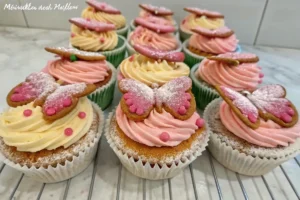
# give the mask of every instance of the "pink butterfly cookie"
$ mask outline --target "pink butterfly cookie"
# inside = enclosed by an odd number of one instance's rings
[[[173,15],[173,12],[169,9],[164,7],[160,7],[149,4],[139,4],[139,7],[153,14],[153,15],[162,16],[166,16]]]
[[[116,29],[114,24],[110,24],[102,22],[99,22],[94,20],[90,20],[82,18],[71,18],[70,20],[69,18],[69,22],[81,28],[87,29],[93,31],[100,32],[104,32],[111,31]]]
[[[192,13],[199,16],[205,16],[211,18],[225,18],[223,17],[225,16],[220,13],[215,11],[211,11],[203,9],[196,8],[192,7],[187,7],[183,9],[186,11]]]
[[[216,29],[208,29],[201,27],[199,27],[192,29],[193,32],[207,37],[214,37],[221,38],[225,38],[229,37],[234,34],[234,31],[230,29],[229,28],[224,26]]]
[[[89,6],[93,7],[96,11],[99,11],[111,14],[121,14],[120,10],[119,10],[108,4],[104,2],[99,2],[95,0],[87,0],[86,2]]]
[[[172,33],[176,30],[174,26],[172,25],[165,24],[161,24],[157,23],[159,21],[153,21],[155,18],[152,18],[152,21],[144,18],[139,17],[134,20],[135,24],[140,25],[158,33]]]

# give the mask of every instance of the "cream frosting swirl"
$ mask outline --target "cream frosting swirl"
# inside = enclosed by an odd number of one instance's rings
[[[199,128],[196,124],[197,119],[200,117],[196,112],[188,119],[184,121],[176,119],[169,113],[164,110],[162,113],[158,113],[155,109],[152,110],[148,118],[141,122],[136,122],[129,119],[127,117],[123,112],[119,104],[116,111],[116,119],[118,124],[121,129],[128,137],[137,142],[144,144],[148,146],[154,146],[158,147],[165,146],[175,146],[179,145],[183,141],[189,139],[194,132]],[[169,134],[170,138],[167,142],[160,140],[160,135],[164,132]]]
[[[211,85],[222,85],[228,87],[237,91],[247,90],[252,91],[257,88],[257,87],[262,81],[263,74],[261,72],[261,68],[255,63],[243,63],[236,66],[231,66],[224,62],[221,62],[210,60],[206,58],[201,62],[196,74],[203,80],[207,83]]]
[[[71,35],[70,42],[73,46],[82,50],[89,51],[97,52],[98,51],[103,51],[112,50],[117,46],[118,42],[118,37],[116,32],[114,31],[102,32],[97,32],[86,29],[83,29],[78,27],[72,24],[71,29]]]
[[[222,18],[209,18],[203,15],[204,16],[200,16],[200,17],[194,14],[190,14],[184,18],[180,26],[181,30],[188,33],[192,33],[191,29],[198,27],[198,26],[209,29],[216,29],[225,25],[224,19]]]
[[[226,38],[208,37],[203,36],[198,34],[193,34],[190,39],[189,42],[189,46],[204,52],[216,54],[220,54],[229,52],[233,52],[235,51],[237,47],[238,41],[234,33],[233,35],[232,35]]]
[[[91,84],[100,82],[104,80],[109,75],[108,70],[109,72],[109,68],[106,61],[83,61],[79,60],[79,61],[72,62],[66,59],[56,59],[58,60],[54,60],[48,61],[47,65],[44,70],[44,72],[46,72],[50,74],[56,78],[63,81],[67,83],[75,83],[82,82]]]
[[[40,106],[34,107],[32,103],[14,108],[10,108],[5,112],[0,115],[0,135],[6,145],[16,147],[18,151],[35,152],[46,149],[47,150],[52,150],[61,147],[67,148],[68,147],[76,142],[87,133],[93,121],[93,109],[89,100],[85,97],[80,99],[77,106],[68,114],[64,117],[57,120],[51,123],[47,122],[43,118],[42,108]],[[73,134],[69,136],[64,135],[65,128],[70,128],[73,130]],[[33,111],[31,115],[26,118],[23,114],[24,110],[29,110]],[[85,118],[81,119],[78,115],[79,112],[85,112],[86,114]]]
[[[157,33],[141,26],[139,26],[130,34],[129,39],[131,45],[137,44],[150,46],[151,47],[155,49],[163,50],[168,51],[176,50],[178,46],[178,42],[174,34],[172,33],[167,33],[163,34]]]
[[[144,56],[140,54],[134,54],[133,56],[126,59],[122,61],[119,68],[121,73],[123,77],[128,78],[134,79],[139,81],[150,86],[154,84],[162,85],[169,81],[182,76],[188,76],[190,72],[190,68],[182,62],[174,63],[168,62],[164,60],[160,62]]]
[[[238,117],[231,109],[229,105],[223,101],[220,106],[220,117],[222,122],[227,129],[235,135],[240,138],[244,139],[250,143],[255,144],[262,147],[268,147],[287,146],[291,143],[295,142],[297,138],[300,138],[300,122],[290,128],[284,128],[272,121],[271,120],[265,121],[261,118],[261,123],[259,128],[254,130],[249,127],[242,122]]]
[[[95,9],[89,6],[83,10],[81,16],[82,18],[94,20],[101,22],[111,23],[115,25],[117,29],[120,29],[126,26],[126,20],[124,16],[120,14],[112,14],[99,11],[95,11]]]

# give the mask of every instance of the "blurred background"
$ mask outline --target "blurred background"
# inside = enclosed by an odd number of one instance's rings
[[[139,3],[150,3],[167,7],[174,11],[176,21],[179,22],[188,14],[183,10],[184,7],[191,6],[218,11],[224,14],[227,26],[235,30],[237,36],[242,44],[257,45],[261,45],[279,47],[295,48],[300,49],[300,41],[299,37],[300,27],[299,23],[300,17],[300,0],[209,0],[107,0],[108,3],[121,10],[129,23],[131,19],[135,18],[140,10],[138,6]],[[68,22],[68,18],[80,16],[81,12],[87,5],[84,0],[0,0],[0,26],[8,25],[11,26],[18,26],[32,28],[41,28],[59,30],[67,30],[70,26]],[[57,4],[64,6],[68,4],[71,6],[78,6],[78,9],[67,10],[65,11],[52,9],[51,11],[31,10],[13,10],[3,9],[5,4],[20,5],[31,4],[31,6],[39,7],[40,5],[47,6],[51,4],[52,8]]]

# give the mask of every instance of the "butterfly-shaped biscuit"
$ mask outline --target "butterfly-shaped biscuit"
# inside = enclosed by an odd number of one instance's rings
[[[121,14],[121,11],[108,4],[104,2],[99,2],[95,0],[87,0],[86,2],[89,6],[93,7],[96,11],[98,11],[111,14]]]
[[[153,14],[153,15],[162,16],[166,16],[173,15],[173,12],[169,9],[164,7],[160,7],[149,4],[139,4],[139,7]]]
[[[263,86],[251,93],[247,91],[243,92],[242,94],[224,86],[215,86],[217,90],[222,97],[229,105],[232,109],[243,122],[247,125],[253,129],[259,128],[260,123],[260,118],[267,120],[271,120],[283,127],[291,127],[297,123],[298,119],[298,115],[297,111],[295,107],[289,100],[285,98],[286,94],[285,88],[280,85],[272,84]]]
[[[58,84],[52,76],[46,73],[42,72],[36,72],[38,73],[33,73],[28,76],[25,81],[19,84],[10,91],[7,97],[7,102],[9,106],[14,107],[25,105],[29,103],[34,102],[34,106],[41,106],[43,114],[44,119],[48,121],[53,121],[62,117],[66,115],[73,110],[73,108],[77,105],[79,98],[87,95],[93,92],[96,88],[96,86],[92,84],[79,83],[67,85],[62,86]]]
[[[146,118],[154,107],[158,112],[162,112],[162,108],[171,114],[176,118],[183,120],[190,118],[195,111],[196,107],[194,97],[191,92],[191,88],[192,84],[191,79],[187,77],[180,77],[175,79],[168,82],[159,88],[155,87],[153,89],[142,83],[131,79],[124,79],[120,80],[119,85],[120,90],[124,94],[121,100],[121,107],[125,114],[126,113],[128,118],[136,121],[140,121]]]
[[[163,23],[164,19],[152,16],[147,19],[145,19],[141,17],[136,18],[134,22],[137,24],[147,28],[158,33],[171,33],[175,31],[175,27],[174,26],[169,24],[165,24]]]

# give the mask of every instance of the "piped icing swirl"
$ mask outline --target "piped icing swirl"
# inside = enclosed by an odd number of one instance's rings
[[[167,33],[163,34],[157,33],[141,26],[139,26],[131,33],[130,38],[129,40],[131,45],[137,44],[150,46],[151,47],[155,49],[163,50],[167,51],[176,50],[178,47],[178,42],[174,34],[172,33]]]
[[[184,18],[180,25],[181,30],[188,33],[192,33],[191,29],[198,27],[198,26],[209,29],[216,29],[225,25],[224,19],[222,18],[209,18],[203,15],[201,16],[200,17],[194,14],[190,14]]]
[[[18,151],[35,152],[46,149],[47,150],[52,150],[61,147],[67,148],[68,147],[76,142],[88,132],[93,120],[93,109],[89,100],[85,97],[80,99],[76,107],[67,115],[51,123],[44,120],[41,106],[34,107],[32,103],[14,108],[10,108],[0,115],[0,135],[6,145],[16,147]],[[71,128],[73,134],[66,134],[66,129]],[[81,118],[78,116],[80,112],[85,112],[85,117]],[[30,115],[26,115],[27,111],[31,111]]]
[[[300,122],[290,128],[282,128],[281,126],[270,120],[266,121],[265,122],[262,118],[259,128],[254,130],[249,127],[241,121],[237,115],[233,112],[228,104],[223,101],[220,106],[220,117],[222,122],[227,129],[231,132],[238,137],[243,139],[252,144],[255,144],[262,147],[268,147],[287,146],[291,143],[295,143],[296,139],[300,137]]]
[[[130,78],[141,82],[150,86],[154,84],[162,85],[169,81],[182,76],[188,76],[190,72],[190,68],[182,62],[172,63],[174,62],[168,62],[164,60],[160,62],[150,58],[148,58],[140,54],[136,54],[124,60],[120,65],[120,71],[122,76],[126,78]]]
[[[262,81],[263,75],[261,72],[261,68],[255,63],[243,63],[233,67],[228,64],[224,62],[221,62],[210,60],[206,58],[200,63],[198,70],[196,71],[196,75],[201,79],[207,83],[211,85],[222,85],[228,87],[237,91],[247,90],[252,91],[257,88],[257,87]]]
[[[220,54],[229,52],[233,52],[235,51],[237,47],[238,41],[234,33],[233,35],[232,35],[226,38],[212,37],[206,37],[202,35],[198,34],[193,34],[190,39],[189,42],[189,46],[198,50],[209,53],[216,54]]]
[[[153,146],[157,147],[166,146],[175,146],[179,144],[183,141],[189,139],[194,132],[199,128],[196,124],[197,119],[199,119],[199,114],[195,113],[187,120],[183,121],[175,118],[169,113],[164,110],[162,113],[158,113],[155,109],[153,109],[147,119],[141,122],[136,122],[129,119],[127,117],[123,112],[119,104],[116,111],[116,119],[119,126],[124,133],[130,138],[135,141],[148,146]],[[162,140],[161,135],[168,133],[169,137],[168,141]]]
[[[120,14],[112,14],[99,11],[94,11],[96,10],[92,7],[89,6],[83,10],[81,16],[82,17],[88,19],[95,20],[101,22],[111,23],[115,25],[117,29],[120,29],[126,26],[126,20],[124,16]]]
[[[101,32],[97,32],[86,29],[79,28],[78,26],[72,25],[71,28],[71,33],[70,42],[73,46],[82,50],[89,51],[97,52],[98,51],[103,51],[112,50],[117,46],[118,42],[118,37],[116,32],[114,31]]]
[[[73,62],[70,61],[62,58],[63,59],[59,59],[48,61],[47,65],[43,71],[46,72],[50,74],[56,78],[65,82],[66,83],[75,83],[82,82],[91,84],[94,83],[98,83],[104,80],[109,75],[108,71],[110,70],[108,66],[106,61],[81,61],[81,60]]]

